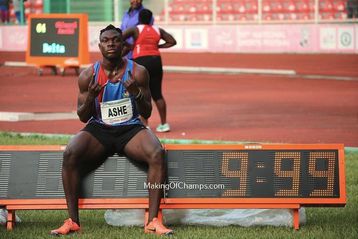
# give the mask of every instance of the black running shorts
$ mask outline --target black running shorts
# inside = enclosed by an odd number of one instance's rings
[[[126,145],[140,130],[145,129],[145,126],[138,124],[131,125],[115,126],[106,126],[94,121],[87,124],[82,130],[88,132],[98,140],[105,148],[107,152],[111,155],[115,154],[113,153],[124,154],[123,150]]]

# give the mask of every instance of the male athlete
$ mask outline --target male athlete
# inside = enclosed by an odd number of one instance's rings
[[[121,57],[123,46],[122,34],[121,29],[109,25],[100,31],[100,39],[99,48],[102,54],[102,59],[83,71],[79,77],[78,84],[79,88],[77,113],[81,121],[87,124],[68,144],[64,153],[62,176],[63,184],[69,213],[69,217],[60,228],[50,231],[55,235],[63,235],[80,230],[80,225],[78,208],[79,190],[80,183],[85,175],[99,167],[107,158],[115,153],[123,154],[129,158],[148,164],[148,182],[152,184],[162,184],[165,179],[166,168],[163,149],[157,137],[140,122],[139,115],[149,117],[152,109],[149,85],[149,77],[146,69],[132,61]],[[149,219],[145,226],[145,233],[166,234],[173,234],[172,230],[168,229],[158,221],[157,216],[162,193],[162,189],[149,189]]]

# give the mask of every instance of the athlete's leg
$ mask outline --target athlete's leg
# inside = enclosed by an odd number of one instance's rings
[[[166,123],[167,123],[166,114],[167,114],[166,103],[162,93],[163,70],[162,67],[161,57],[160,56],[153,59],[151,79],[150,84],[150,88],[153,100],[155,103],[158,110],[161,122],[162,125]]]
[[[148,164],[148,171],[147,182],[151,184],[163,184],[166,176],[166,167],[164,157],[164,150],[156,136],[149,130],[144,129],[138,132],[127,144],[124,149],[126,156],[134,160],[145,162]],[[157,217],[161,198],[163,194],[163,190],[159,189],[149,189],[149,222],[155,217]]]
[[[162,125],[166,123],[167,122],[166,119],[166,103],[164,98],[160,98],[162,99],[158,99],[154,101],[158,110],[161,122]]]
[[[107,157],[105,149],[101,143],[94,137],[89,133],[85,131],[81,131],[74,137],[72,139],[67,146],[63,156],[63,162],[62,177],[64,189],[65,194],[70,218],[79,225],[78,201],[79,195],[79,191],[82,179],[86,174],[100,166],[104,162]]]

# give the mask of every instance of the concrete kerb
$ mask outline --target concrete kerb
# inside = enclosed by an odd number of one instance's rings
[[[273,69],[266,69],[244,68],[238,68],[216,67],[201,67],[179,66],[163,66],[163,71],[170,73],[184,73],[207,74],[229,74],[233,75],[246,74],[251,74],[283,76],[294,78],[315,79],[340,80],[347,81],[354,80],[358,80],[358,77],[350,76],[321,75],[307,74],[298,74],[295,70]],[[6,61],[8,62],[4,62],[4,66],[25,67],[37,67],[31,64],[26,64],[26,62]],[[91,65],[89,64],[79,66],[82,69],[87,67]]]
[[[164,65],[163,70],[167,72],[178,73],[189,73],[222,74],[254,74],[275,75],[296,75],[296,72],[293,70],[271,69],[265,69],[243,68],[239,68],[207,67],[199,67],[177,66],[165,66]]]
[[[210,140],[188,139],[172,139],[160,138],[161,143],[166,144],[241,144],[276,144],[278,143],[262,142],[240,141],[230,141]],[[67,138],[69,139],[75,135],[71,134],[48,134],[42,133],[20,132],[1,132],[0,130],[0,133],[6,133],[13,136],[17,136],[17,135],[25,137],[29,137],[33,136],[34,137],[63,138]],[[358,153],[358,147],[344,147],[346,153]]]
[[[15,122],[19,121],[46,120],[61,120],[78,119],[77,113],[75,112],[57,112],[49,113],[51,112],[46,113],[42,113],[22,112],[0,112],[0,121],[6,121]]]
[[[296,72],[293,70],[271,69],[263,69],[245,68],[241,68],[207,67],[201,67],[179,66],[163,66],[163,70],[166,72],[175,73],[194,73],[217,74],[253,74],[276,75],[296,75]],[[3,66],[22,67],[34,67],[35,65],[24,62],[10,61],[6,61]],[[84,65],[81,65],[81,68],[85,68],[91,65],[88,64]]]

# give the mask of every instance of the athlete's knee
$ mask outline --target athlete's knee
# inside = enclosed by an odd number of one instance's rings
[[[79,160],[78,154],[73,148],[68,146],[65,150],[63,154],[63,168],[66,169],[72,169],[78,167]]]
[[[152,95],[153,100],[155,101],[162,100],[163,99],[163,95],[161,94],[154,95],[156,94]]]
[[[161,170],[162,169],[163,169],[165,165],[165,161],[164,158],[165,152],[163,148],[161,147],[156,147],[158,148],[154,149],[150,155],[148,162],[149,166],[151,167],[155,167]]]

